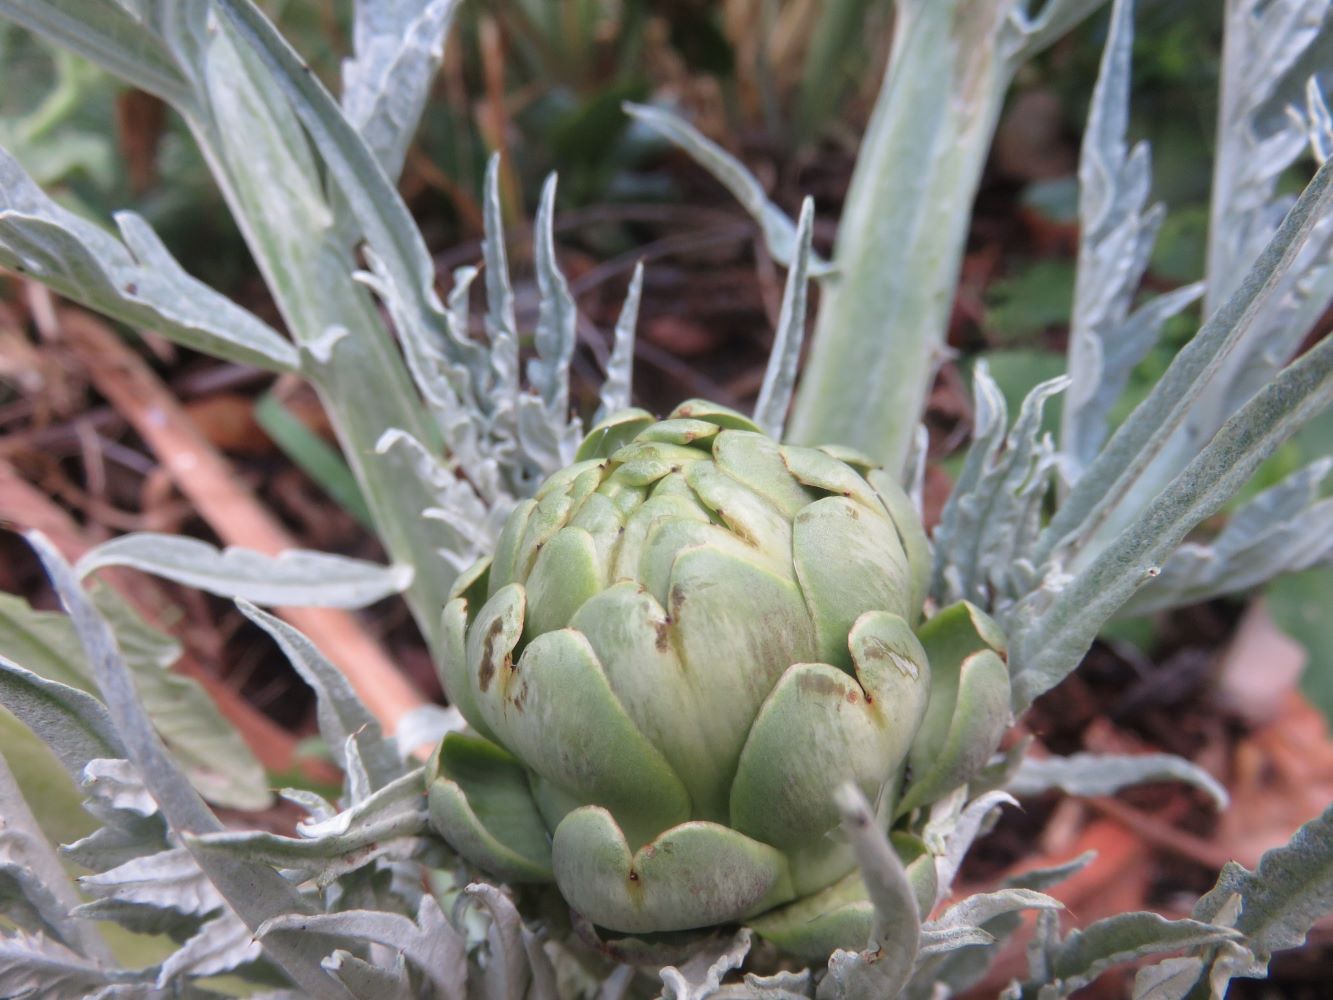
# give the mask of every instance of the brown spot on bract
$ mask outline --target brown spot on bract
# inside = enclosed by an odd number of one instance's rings
[[[669,621],[661,621],[655,625],[656,635],[656,647],[659,652],[664,652],[668,649],[669,643]]]
[[[798,673],[798,685],[803,692],[813,695],[838,697],[842,692],[842,686],[835,680],[824,673],[806,670]]]
[[[680,608],[683,604],[685,600],[685,591],[678,585],[672,588],[670,595],[671,614],[673,618],[678,617]]]
[[[478,672],[478,680],[480,691],[486,692],[494,676],[496,668],[495,643],[501,638],[504,628],[503,619],[497,618],[489,627],[483,644],[482,657]],[[506,665],[510,664],[506,655]]]

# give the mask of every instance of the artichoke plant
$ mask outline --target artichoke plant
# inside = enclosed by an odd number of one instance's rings
[[[921,623],[929,570],[927,542],[915,507],[894,480],[849,453],[780,445],[741,414],[694,400],[658,422],[641,410],[624,411],[592,430],[573,464],[552,476],[508,517],[495,553],[462,577],[444,613],[447,691],[472,731],[446,735],[435,758],[429,800],[432,823],[459,853],[490,875],[512,882],[554,882],[575,913],[609,932],[640,935],[745,921],[789,950],[817,956],[865,942],[872,913],[833,799],[834,788],[852,780],[876,807],[885,827],[967,781],[994,752],[1008,717],[1009,685],[1000,632],[979,610],[962,604]],[[935,903],[934,864],[918,840],[905,834],[895,837],[923,911]]]

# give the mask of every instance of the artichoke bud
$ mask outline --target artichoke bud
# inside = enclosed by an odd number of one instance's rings
[[[594,924],[624,935],[678,931],[749,919],[858,879],[830,792],[850,779],[889,816],[911,754],[951,749],[949,721],[932,720],[932,663],[918,634],[929,553],[917,514],[897,484],[823,450],[779,445],[739,413],[694,400],[659,422],[640,410],[617,414],[591,431],[573,463],[513,509],[491,558],[460,579],[443,617],[446,691],[474,732],[447,736],[432,765],[429,804],[435,828],[458,852],[481,869],[510,881],[554,881],[572,908]],[[964,705],[973,669],[955,669],[951,699]]]

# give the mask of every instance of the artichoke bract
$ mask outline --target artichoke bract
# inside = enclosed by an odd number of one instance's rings
[[[659,422],[640,410],[621,413],[589,434],[574,464],[554,475],[511,513],[492,557],[464,575],[444,613],[446,691],[471,728],[445,737],[432,765],[429,799],[433,823],[450,846],[481,869],[508,882],[554,881],[570,906],[590,922],[617,933],[644,935],[746,920],[795,950],[824,950],[870,919],[850,849],[840,835],[832,790],[853,781],[890,823],[905,802],[915,807],[965,782],[991,754],[1008,715],[1008,684],[998,632],[972,607],[945,616],[944,662],[935,666],[916,630],[926,596],[928,545],[914,507],[892,478],[821,450],[779,445],[738,413],[692,401]],[[933,868],[926,857],[921,903],[931,904]],[[903,786],[909,759],[915,784]]]

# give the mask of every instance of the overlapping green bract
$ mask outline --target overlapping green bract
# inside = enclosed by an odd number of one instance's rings
[[[594,923],[620,933],[679,931],[759,917],[759,929],[799,952],[863,946],[872,916],[850,847],[840,836],[833,789],[851,780],[886,821],[958,787],[987,762],[1007,721],[1009,688],[1001,635],[975,609],[959,604],[927,623],[918,639],[928,569],[925,536],[912,505],[893,481],[820,450],[780,445],[739,414],[698,401],[684,404],[660,423],[641,411],[623,411],[592,431],[574,464],[554,475],[510,516],[493,557],[467,574],[444,614],[446,687],[473,731],[446,737],[437,756],[430,811],[437,828],[458,851],[487,872],[512,881],[554,881],[573,908]],[[933,867],[921,887],[924,910],[934,903]],[[925,854],[909,838],[897,846],[906,858]],[[816,893],[823,894],[813,915],[802,907]],[[909,789],[902,780],[909,760],[916,779]]]

